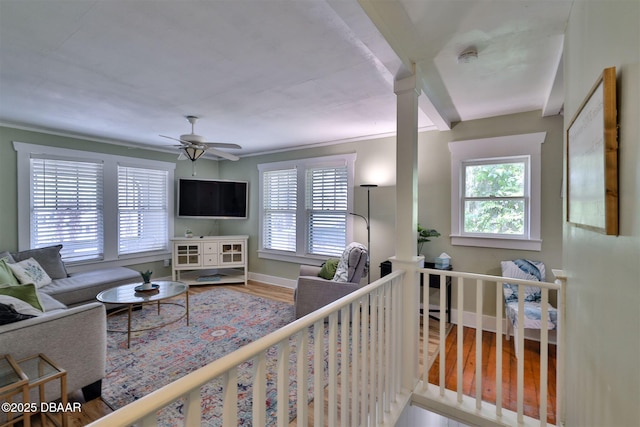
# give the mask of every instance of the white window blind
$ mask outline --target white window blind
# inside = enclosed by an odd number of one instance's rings
[[[122,255],[164,250],[168,250],[168,238],[167,234],[168,224],[168,174],[166,170],[148,169],[118,165],[118,254]]]
[[[296,248],[297,194],[297,169],[291,169],[267,171],[263,176],[263,245],[265,249],[295,252]]]
[[[348,173],[346,165],[341,167],[322,167],[308,169],[306,180],[307,250],[308,254],[319,255],[340,256],[346,246],[346,226],[348,210]]]
[[[103,166],[102,162],[86,161],[75,161],[45,158],[31,158],[31,185],[30,246],[34,249],[65,242],[60,255],[65,262],[73,262],[102,259],[104,247],[103,234]]]

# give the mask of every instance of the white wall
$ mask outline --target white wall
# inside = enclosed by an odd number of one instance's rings
[[[588,1],[574,1],[565,39],[565,128],[604,68],[616,66],[618,74],[619,160],[620,236],[606,236],[564,223],[564,268],[569,276],[567,291],[567,409],[566,426],[637,426],[640,419],[640,172],[640,162],[640,0]]]

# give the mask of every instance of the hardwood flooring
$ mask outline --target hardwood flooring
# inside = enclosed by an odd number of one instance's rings
[[[523,411],[525,415],[539,419],[540,355],[540,343],[533,341],[525,340],[524,351],[524,384]],[[503,361],[502,384],[503,388],[502,407],[517,412],[517,361],[512,340],[508,341],[501,335],[503,350]],[[495,375],[496,334],[484,331],[482,335],[482,400],[496,404]],[[463,332],[463,394],[476,397],[476,346],[475,329],[464,327]],[[455,325],[446,340],[445,375],[445,388],[456,391],[457,386],[457,368],[456,364],[457,350],[457,329]],[[555,410],[556,398],[556,346],[552,344],[549,348],[548,379],[547,422],[551,424],[556,424]],[[429,382],[433,384],[439,384],[439,361],[436,359],[429,372]]]

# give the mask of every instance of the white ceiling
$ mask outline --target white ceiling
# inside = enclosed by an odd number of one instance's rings
[[[395,133],[396,115],[393,81],[415,69],[423,90],[420,100],[419,126],[423,129],[448,129],[454,122],[533,110],[556,115],[562,108],[561,58],[564,29],[573,0],[238,0],[165,0],[0,0],[0,124],[91,138],[117,143],[168,148],[172,143],[158,134],[178,136],[191,131],[185,115],[200,116],[195,131],[210,141],[237,143],[244,148],[233,153],[244,155]],[[458,54],[472,45],[478,49],[478,60],[465,64],[456,63]]]

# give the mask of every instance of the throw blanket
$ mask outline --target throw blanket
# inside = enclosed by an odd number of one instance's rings
[[[367,253],[368,253],[366,246],[356,242],[351,242],[343,252],[338,264],[333,280],[339,282],[350,282],[354,271],[355,265],[350,266],[349,261],[352,251],[359,251],[361,255],[367,257],[363,274],[363,276],[367,274],[369,266]]]

